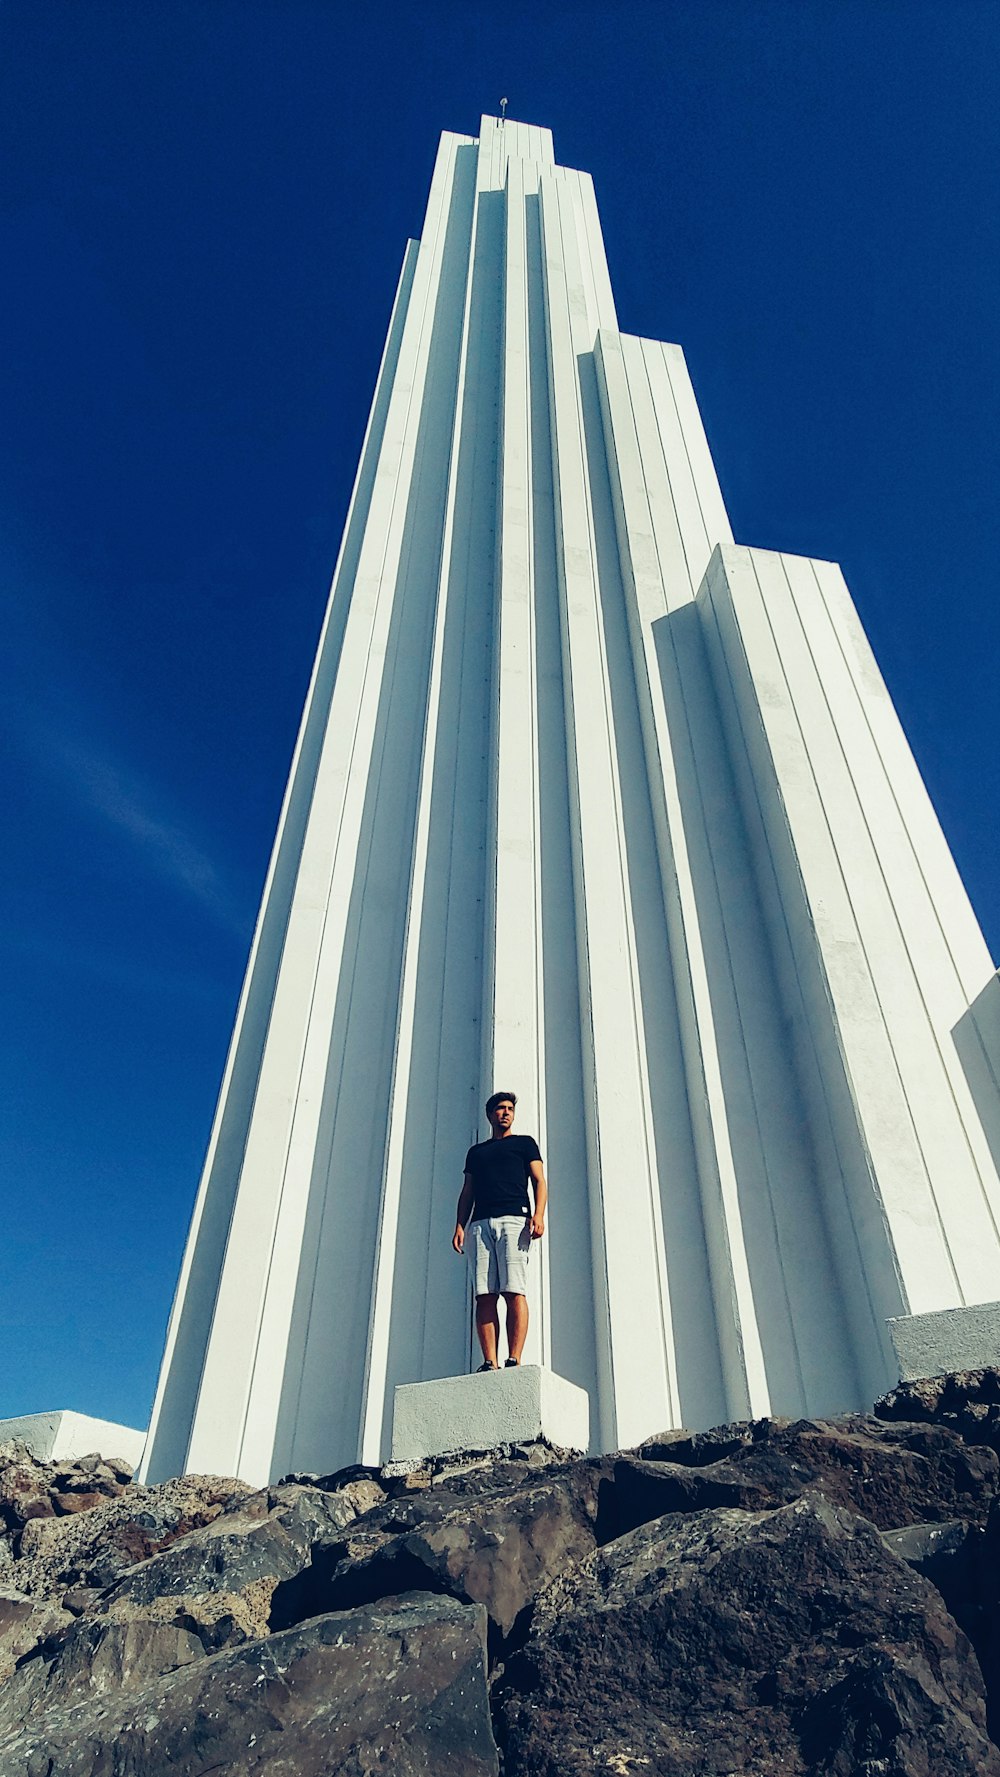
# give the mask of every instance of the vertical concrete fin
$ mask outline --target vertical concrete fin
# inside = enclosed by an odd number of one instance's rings
[[[910,842],[899,803],[911,793],[912,780],[889,773],[868,721],[885,699],[880,680],[863,688],[847,669],[838,632],[812,563],[753,551],[751,576],[737,553],[728,564],[730,631],[754,677],[754,690],[807,909],[797,926],[810,932],[844,1058],[855,1115],[873,1166],[878,1194],[910,1312],[923,1313],[990,1298],[994,1292],[998,1251],[996,1173],[951,1042],[951,1028],[964,998],[942,930],[952,919],[948,899],[928,897],[923,861]],[[964,895],[955,908],[960,922],[965,914]]]
[[[502,188],[505,182],[508,165],[516,160],[551,166],[555,163],[552,133],[549,129],[484,114],[480,121],[479,145],[485,150],[484,159],[488,181],[487,188]]]
[[[542,995],[543,965],[540,911],[539,754],[536,726],[537,690],[535,675],[533,499],[528,314],[527,195],[538,191],[538,164],[511,158],[507,169],[501,398],[501,443],[498,484],[497,583],[491,756],[494,770],[491,830],[495,843],[489,943],[485,954],[483,1096],[498,1085],[518,1091],[518,1126],[535,1135],[546,1152]],[[526,1361],[550,1363],[547,1241],[532,1252],[531,1313]]]
[[[747,1254],[699,894],[689,840],[690,814],[699,807],[698,773],[684,721],[683,688],[669,629],[653,630],[671,605],[683,607],[692,593],[678,514],[648,391],[645,416],[646,450],[641,450],[623,348],[628,343],[610,331],[601,331],[597,356],[603,413],[616,510],[622,567],[626,580],[631,635],[673,969],[706,1246],[727,1407],[731,1415],[767,1413],[770,1400]],[[634,368],[640,393],[645,360],[638,352]],[[666,702],[670,696],[681,720],[671,725]],[[672,463],[676,466],[677,444],[668,440]]]
[[[798,716],[790,697],[777,638],[768,613],[770,598],[780,607],[779,589],[772,586],[766,597],[752,554],[728,547],[715,555],[701,596],[714,627],[724,720],[737,721],[749,769],[742,783],[752,830],[759,832],[758,872],[772,877],[773,887],[763,891],[775,930],[782,926],[781,952],[792,959],[785,969],[785,1001],[812,1087],[812,1126],[818,1131],[830,1126],[830,1159],[825,1176],[827,1212],[838,1255],[839,1282],[857,1334],[860,1362],[867,1345],[874,1368],[869,1379],[884,1381],[891,1360],[884,1318],[907,1307],[905,1287],[876,1178],[878,1161],[869,1137],[888,1142],[896,1169],[914,1177],[923,1167],[899,1094],[891,1091],[869,1131],[858,1113],[844,1041],[834,1007],[838,990],[854,999],[856,1036],[875,1084],[892,1064],[885,1048],[885,1032],[867,987],[856,932]],[[923,1215],[915,1239],[931,1238],[939,1261],[945,1255]],[[823,891],[811,907],[803,865]],[[835,986],[822,962],[827,933]],[[805,1017],[796,1011],[797,994],[804,998]]]
[[[904,827],[912,857],[922,880],[922,895],[931,902],[940,935],[934,942],[946,948],[954,974],[953,996],[943,1016],[959,1015],[959,1002],[974,999],[994,971],[990,955],[934,809],[840,569],[835,563],[817,560],[810,564],[835,644],[840,678],[850,676],[856,699],[854,709],[879,756],[896,804],[896,820]],[[908,894],[902,908],[905,916],[910,900]]]
[[[598,555],[577,355],[587,338],[586,302],[572,189],[558,177],[543,177],[541,197],[549,351],[550,405],[563,645],[563,668],[575,861],[577,929],[585,1067],[588,1072],[589,1161],[597,1307],[606,1328],[600,1410],[603,1437],[626,1442],[656,1398],[669,1425],[677,1407],[666,1275],[656,1203],[655,1160],[643,1024],[621,817],[621,799],[598,570]],[[620,1180],[630,1180],[632,1212],[621,1214]]]
[[[462,892],[471,886],[457,868],[456,839],[485,801],[487,693],[492,675],[489,646],[493,600],[496,457],[490,424],[498,393],[500,305],[496,291],[503,254],[503,195],[495,186],[495,140],[481,140],[477,160],[477,193],[465,270],[464,310],[426,716],[382,1187],[377,1257],[372,1287],[359,1460],[377,1462],[389,1432],[394,1387],[433,1366],[442,1320],[450,1320],[443,1349],[455,1349],[456,1318],[467,1302],[463,1269],[448,1249],[451,1226],[439,1197],[459,1194],[462,1127],[448,1098],[459,1071],[447,1054],[448,1031],[482,1017],[478,913],[463,923],[476,928],[474,956],[463,926]],[[462,663],[476,657],[478,638],[480,684],[477,770],[461,779],[470,711],[461,704]],[[414,1148],[441,1183],[440,1194],[412,1184]],[[425,1245],[429,1264],[414,1274],[411,1255]],[[478,1084],[472,1057],[466,1063],[469,1086]],[[485,834],[479,834],[475,847],[482,858]],[[409,1274],[396,1276],[400,1258]]]
[[[1000,973],[991,973],[987,983],[953,1027],[952,1037],[995,1168],[1000,1174]]]

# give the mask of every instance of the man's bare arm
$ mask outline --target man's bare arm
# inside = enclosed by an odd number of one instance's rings
[[[531,1217],[531,1234],[533,1239],[543,1237],[545,1226],[545,1213],[547,1205],[547,1185],[541,1160],[529,1162],[529,1170],[534,1192],[534,1211]]]
[[[452,1241],[453,1248],[458,1253],[462,1253],[464,1248],[465,1228],[472,1211],[474,1200],[474,1187],[472,1177],[467,1171],[464,1176],[463,1186],[458,1201],[456,1216],[456,1226]]]

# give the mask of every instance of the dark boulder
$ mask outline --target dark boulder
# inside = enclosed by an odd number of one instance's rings
[[[575,1460],[573,1454],[540,1440],[533,1444],[505,1446],[495,1452],[468,1452],[430,1459],[421,1469],[431,1490],[444,1489],[454,1496],[462,1498],[505,1491],[532,1483],[545,1471],[565,1466]],[[401,1478],[411,1488],[420,1471]]]
[[[883,1529],[956,1518],[984,1525],[997,1487],[1000,1466],[993,1452],[983,1447],[971,1448],[950,1428],[928,1423],[887,1423],[865,1415],[848,1415],[829,1421],[766,1419],[704,1433],[648,1439],[634,1454],[644,1460],[704,1468],[725,1463],[725,1472],[755,1485],[760,1500],[775,1506],[791,1502],[807,1490],[821,1493],[832,1503],[866,1517]]]
[[[377,1770],[398,1777],[496,1777],[497,1755],[491,1731],[485,1668],[483,1611],[446,1598],[419,1596],[389,1607],[320,1617],[287,1632],[185,1665],[143,1688],[94,1693],[71,1708],[47,1707],[41,1691],[22,1723],[0,1736],[0,1770],[30,1777],[57,1772],[59,1777],[174,1777],[276,1777],[357,1777]]]
[[[915,1525],[884,1533],[884,1543],[896,1556],[911,1565],[938,1589],[950,1614],[969,1639],[976,1654],[986,1686],[988,1725],[995,1740],[1000,1726],[1000,1639],[996,1633],[1000,1611],[1000,1567],[995,1503],[986,1531],[959,1520],[936,1524]]]
[[[910,1525],[883,1533],[883,1541],[893,1554],[910,1565],[940,1591],[950,1612],[977,1647],[976,1620],[979,1613],[980,1575],[984,1534],[982,1530],[957,1519],[933,1524]]]
[[[721,1507],[743,1507],[757,1511],[776,1504],[771,1487],[751,1473],[723,1461],[701,1468],[625,1455],[610,1461],[600,1485],[597,1530],[599,1543],[609,1542],[642,1524],[669,1513],[691,1512]]]
[[[598,1770],[705,1777],[706,1773],[793,1777],[819,1771],[835,1777],[1000,1777],[1000,1754],[987,1737],[982,1682],[973,1654],[935,1589],[888,1550],[873,1527],[813,1494],[767,1515],[726,1509],[661,1519],[619,1538],[558,1579],[538,1599],[530,1636],[506,1667],[496,1698],[507,1777],[589,1777]]]
[[[54,1701],[73,1702],[93,1690],[133,1689],[182,1664],[268,1634],[271,1597],[277,1583],[294,1575],[309,1561],[312,1544],[320,1534],[330,1535],[352,1517],[352,1507],[342,1495],[285,1485],[246,1496],[218,1514],[210,1524],[186,1533],[146,1560],[131,1566],[114,1585],[102,1591],[72,1587],[63,1597],[70,1602],[61,1611],[42,1605],[19,1626],[17,1647],[23,1663],[15,1684],[0,1689],[0,1721],[25,1708],[49,1707]]]
[[[212,1651],[268,1633],[272,1594],[280,1581],[287,1581],[309,1563],[314,1543],[343,1529],[353,1518],[353,1508],[342,1494],[328,1495],[314,1488],[284,1485],[252,1494],[218,1516],[212,1523],[185,1535],[145,1561],[131,1567],[97,1602],[96,1612],[123,1621],[150,1617],[197,1634],[204,1650]]]
[[[155,1487],[124,1486],[120,1466],[97,1457],[41,1466],[20,1445],[0,1448],[0,1773],[4,1777],[176,1777],[265,1772],[268,1777],[358,1777],[377,1770],[398,1777],[474,1777],[497,1769],[487,1710],[488,1670],[507,1777],[575,1777],[604,1771],[624,1777],[1000,1777],[981,1685],[985,1675],[1000,1726],[1000,1463],[981,1433],[989,1427],[995,1371],[896,1390],[881,1418],[852,1413],[832,1421],[771,1419],[649,1439],[639,1450],[587,1461],[540,1443],[305,1476],[254,1492],[232,1480],[191,1476]]]
[[[275,1593],[271,1627],[277,1628],[321,1611],[347,1609],[411,1590],[436,1590],[485,1607],[496,1634],[505,1638],[545,1582],[595,1549],[598,1488],[604,1471],[602,1464],[581,1462],[553,1471],[522,1487],[459,1498],[444,1491],[414,1494],[360,1520],[354,1537],[317,1546],[311,1567]]]
[[[1000,1370],[992,1367],[899,1383],[895,1389],[875,1403],[874,1413],[880,1420],[934,1423],[952,1430],[970,1445],[987,1445],[1000,1455]]]
[[[884,1540],[897,1556],[909,1562],[938,1588],[950,1613],[971,1641],[983,1674],[987,1697],[987,1717],[993,1738],[1000,1741],[1000,1500],[994,1500],[985,1530],[957,1521],[950,1524],[917,1526],[886,1534]]]
[[[75,1711],[95,1698],[101,1701],[155,1682],[164,1674],[205,1656],[200,1638],[163,1620],[135,1618],[125,1622],[99,1618],[77,1618],[66,1631],[41,1639],[32,1656],[23,1660],[6,1684],[0,1687],[0,1740],[30,1726],[43,1717],[54,1717],[68,1709]]]
[[[21,1659],[34,1650],[44,1639],[57,1633],[72,1621],[69,1611],[49,1601],[40,1601],[10,1590],[2,1590],[0,1594],[0,1681],[6,1680]],[[3,1688],[0,1682],[0,1703],[2,1707]]]

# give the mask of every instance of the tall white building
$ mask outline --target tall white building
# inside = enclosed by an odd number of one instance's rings
[[[862,1407],[898,1378],[991,1355],[1000,1285],[1000,1014],[993,966],[837,566],[735,546],[680,348],[619,332],[591,177],[556,165],[548,130],[483,117],[479,138],[442,135],[421,239],[408,245],[264,895],[165,1351],[143,1472],[153,1479],[188,1469],[264,1477],[367,1460],[386,1452],[394,1384],[457,1374],[470,1366],[469,1282],[449,1244],[466,1145],[486,1135],[480,1105],[494,1085],[518,1092],[518,1128],[538,1135],[551,1181],[550,1231],[538,1249],[529,1358],[588,1390],[596,1447],[618,1447],[664,1427]]]

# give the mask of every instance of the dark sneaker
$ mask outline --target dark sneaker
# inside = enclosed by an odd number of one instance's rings
[[[488,1361],[484,1361],[478,1368],[477,1373],[482,1373],[494,1371],[498,1369],[497,1365]]]
[[[520,1361],[509,1357],[505,1362],[505,1368],[514,1367],[520,1367]]]

